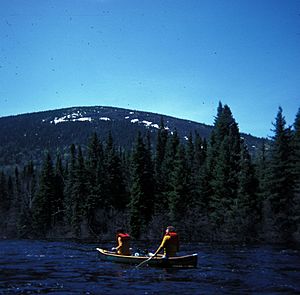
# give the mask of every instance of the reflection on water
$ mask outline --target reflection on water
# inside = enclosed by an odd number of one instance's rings
[[[0,294],[35,294],[39,293],[62,294],[201,294],[294,294],[300,292],[300,253],[298,249],[285,248],[281,246],[214,246],[203,244],[182,245],[183,254],[197,252],[199,256],[198,268],[181,270],[150,268],[146,266],[137,269],[131,266],[100,261],[98,254],[94,249],[100,245],[65,242],[29,241],[0,241]],[[108,249],[112,245],[105,245]]]

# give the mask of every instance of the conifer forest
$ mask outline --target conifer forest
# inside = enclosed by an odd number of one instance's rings
[[[171,132],[165,129],[163,120],[157,132],[157,140],[155,146],[151,141],[149,134],[138,132],[130,150],[115,145],[115,140],[111,134],[106,138],[100,138],[96,133],[92,134],[85,148],[72,144],[67,158],[57,154],[46,153],[41,167],[36,166],[30,161],[23,167],[17,166],[12,173],[0,168],[0,237],[27,238],[70,238],[104,240],[113,239],[116,228],[123,227],[136,239],[159,239],[164,228],[172,223],[180,234],[181,239],[189,241],[224,242],[269,242],[273,243],[300,242],[300,108],[296,114],[293,126],[287,126],[283,112],[280,106],[274,119],[271,138],[266,140],[255,155],[251,155],[240,133],[238,125],[229,107],[220,103],[215,118],[213,130],[208,140],[201,138],[199,134],[191,132],[187,140],[181,139],[176,132]]]

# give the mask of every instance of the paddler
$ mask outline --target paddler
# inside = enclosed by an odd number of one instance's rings
[[[167,258],[176,256],[177,251],[179,251],[179,238],[177,233],[176,232],[174,227],[172,226],[168,226],[166,229],[165,234],[162,241],[160,245],[156,251],[153,255],[153,257],[156,256],[163,248],[164,254],[163,258]]]
[[[124,255],[131,255],[130,250],[130,242],[131,238],[129,234],[127,233],[122,229],[118,229],[116,232],[116,239],[118,246],[112,248],[112,251],[117,251],[117,254]]]

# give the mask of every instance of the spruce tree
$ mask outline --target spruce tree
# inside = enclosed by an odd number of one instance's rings
[[[295,193],[298,194],[300,193],[300,108],[299,108],[295,118],[293,134],[292,140],[293,156],[292,161],[293,159],[293,163],[292,167],[293,171],[293,176],[295,181],[294,186],[295,184]]]
[[[237,199],[233,204],[233,208],[235,212],[234,217],[234,223],[237,233],[241,238],[243,237],[246,239],[249,235],[254,236],[256,235],[255,228],[260,220],[260,209],[258,205],[257,195],[258,189],[258,182],[255,175],[255,170],[251,160],[251,157],[247,147],[242,140],[241,144],[240,165],[240,171],[238,175],[238,183],[239,183]]]
[[[98,208],[104,208],[104,187],[105,181],[104,160],[104,156],[103,147],[96,133],[91,136],[88,147],[88,152],[86,168],[88,177],[88,187],[87,210],[88,222],[93,231],[97,232],[99,227],[96,216],[96,212]]]
[[[160,127],[158,130],[157,137],[157,141],[155,155],[154,163],[155,177],[155,202],[154,200],[155,206],[155,210],[159,213],[166,210],[167,206],[164,201],[164,203],[161,202],[164,200],[163,192],[166,191],[167,181],[166,176],[163,170],[162,166],[166,156],[166,147],[168,140],[169,135],[168,132],[165,127],[164,122],[162,117],[161,119]]]
[[[45,158],[40,176],[38,192],[34,200],[32,209],[34,234],[38,236],[45,236],[47,232],[52,226],[52,215],[54,211],[55,197],[55,182],[53,165],[50,154],[48,152]]]
[[[70,147],[70,158],[65,170],[66,170],[66,182],[64,194],[65,198],[64,199],[64,207],[66,211],[66,215],[67,221],[70,226],[72,225],[73,213],[73,200],[74,198],[73,191],[75,184],[76,178],[75,180],[76,167],[77,155],[76,148],[74,144],[73,143]]]
[[[164,213],[168,211],[169,209],[169,203],[168,205],[170,194],[172,191],[171,178],[171,174],[174,170],[174,160],[178,151],[179,146],[180,142],[177,131],[176,130],[170,135],[169,136],[166,144],[165,155],[163,162],[161,164],[161,174],[160,176],[162,180],[163,178],[164,185],[162,188],[163,190],[159,193],[161,193],[161,197],[158,203],[160,207],[161,212]]]
[[[7,181],[5,173],[2,170],[0,173],[0,211],[2,216],[5,214],[7,214],[7,210],[8,212],[10,206],[10,202],[8,192]]]
[[[182,225],[185,218],[184,212],[187,212],[188,206],[191,201],[188,190],[188,171],[186,163],[186,159],[185,150],[183,145],[178,145],[177,152],[173,160],[174,162],[173,170],[169,173],[171,174],[170,181],[171,190],[168,194],[169,214],[171,223],[177,227],[180,225]]]
[[[292,222],[295,226],[295,228],[293,231],[300,235],[300,108],[299,108],[295,119],[292,140],[292,146],[293,150],[292,161],[292,171],[294,183],[293,198]]]
[[[36,196],[37,190],[37,179],[35,170],[32,160],[27,164],[26,164],[20,177],[21,198],[20,215],[18,230],[19,237],[27,237],[32,231],[32,209],[34,200]]]
[[[55,193],[54,210],[53,214],[56,221],[62,221],[64,216],[64,201],[65,195],[64,197],[65,185],[65,179],[66,181],[65,173],[65,169],[64,171],[62,160],[60,155],[58,154],[56,158],[55,168],[54,172],[55,186]]]
[[[77,150],[73,143],[70,148],[70,162],[68,166],[67,181],[65,188],[64,206],[66,211],[66,215],[67,219],[72,231],[73,235],[80,236],[81,232],[81,226],[82,222],[86,220],[87,204],[87,197],[89,193],[87,189],[87,183],[88,183],[84,157],[80,145]]]
[[[154,212],[154,208],[155,204],[154,205],[155,198],[154,193],[155,195],[155,188],[154,169],[154,165],[152,157],[152,152],[150,135],[149,131],[147,134],[145,148],[145,160],[144,167],[143,184],[145,192],[145,205],[147,209],[146,208],[145,216],[145,220],[147,224],[150,220]]]
[[[230,206],[234,197],[234,192],[231,187],[231,181],[230,177],[231,173],[231,169],[229,153],[229,140],[227,135],[223,140],[220,146],[220,150],[217,158],[217,162],[213,170],[213,177],[210,182],[212,189],[212,195],[210,199],[210,204],[211,212],[210,216],[212,222],[217,229],[222,225],[230,220],[231,214]]]
[[[192,204],[195,209],[196,207],[198,211],[205,214],[207,210],[209,197],[210,193],[209,176],[206,163],[207,151],[207,144],[206,140],[201,138],[198,132],[195,133],[194,154],[194,162],[192,167],[192,171],[191,180],[193,184],[191,193],[192,197]]]
[[[207,155],[205,168],[203,174],[201,185],[204,193],[209,199],[208,205],[209,209],[209,217],[212,228],[212,239],[223,239],[236,240],[248,238],[254,230],[253,221],[258,214],[256,190],[258,186],[255,175],[253,164],[246,146],[241,137],[238,126],[233,116],[229,107],[220,103],[215,121],[214,128],[211,134]],[[250,216],[254,217],[251,220]]]
[[[207,165],[208,163],[208,168],[211,190],[211,198],[209,204],[211,212],[210,216],[211,220],[217,230],[224,222],[227,227],[226,230],[231,231],[232,221],[234,215],[233,206],[238,196],[238,175],[240,171],[240,136],[238,126],[233,117],[230,109],[226,104],[224,108],[220,102],[218,109],[218,113],[215,122],[214,129],[211,135]]]
[[[277,233],[278,239],[287,241],[290,237],[291,231],[291,221],[290,219],[292,206],[293,192],[293,181],[291,165],[291,157],[292,153],[291,146],[291,129],[286,127],[286,123],[281,106],[279,109],[274,125],[274,135],[272,139],[273,141],[271,149],[268,177],[268,199],[271,208],[270,217],[273,223],[273,230]]]
[[[22,191],[24,202],[26,206],[26,210],[30,210],[32,208],[32,204],[35,197],[37,186],[37,182],[35,169],[32,161],[30,161],[24,168],[22,179]]]
[[[20,174],[19,169],[18,167],[15,168],[14,187],[14,195],[13,204],[11,208],[12,210],[12,215],[14,223],[16,227],[17,235],[19,238],[22,234],[23,224],[23,218],[22,214],[24,207],[24,201],[22,197],[22,190],[21,185],[22,187],[22,182]]]
[[[105,192],[107,200],[106,201],[106,206],[114,208],[118,210],[124,210],[128,202],[128,197],[124,181],[124,177],[122,172],[122,168],[121,159],[115,148],[113,140],[111,133],[109,134],[106,145],[104,156],[105,181]]]
[[[74,177],[75,177],[72,189],[72,194],[73,194],[72,198],[73,202],[72,207],[72,217],[71,222],[75,235],[78,236],[81,234],[81,223],[85,220],[86,214],[86,204],[87,198],[86,200],[87,192],[87,176],[86,172],[85,163],[81,147],[79,145],[78,150],[78,154],[76,163],[74,169],[75,167]]]
[[[6,230],[7,222],[8,212],[10,205],[9,197],[8,192],[7,181],[6,176],[2,170],[0,173],[0,231],[5,232]]]
[[[263,228],[267,225],[266,219],[268,214],[266,213],[268,200],[268,175],[269,157],[267,147],[267,145],[265,141],[263,141],[255,161],[255,169],[256,179],[258,180],[257,199],[258,221],[258,223],[261,227],[261,231],[263,232],[267,230]]]
[[[130,194],[131,198],[130,205],[130,226],[132,235],[137,238],[140,236],[142,231],[145,230],[146,226],[150,220],[153,212],[153,191],[152,172],[151,168],[152,166],[149,151],[146,147],[140,132],[139,131],[137,138],[132,156],[131,177],[131,185]]]

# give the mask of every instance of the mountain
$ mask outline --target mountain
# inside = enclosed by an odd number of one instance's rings
[[[91,107],[74,107],[19,115],[0,118],[0,166],[6,168],[25,163],[29,160],[33,160],[36,164],[40,163],[46,149],[52,153],[60,152],[63,156],[67,156],[69,152],[69,148],[72,143],[85,147],[92,133],[96,132],[101,140],[106,140],[110,131],[116,145],[126,149],[130,149],[136,137],[138,130],[144,134],[147,130],[150,132],[152,142],[155,146],[156,137],[156,133],[163,119],[165,128],[172,132],[176,129],[182,140],[186,140],[190,133],[198,132],[201,137],[208,138],[212,130],[212,126],[164,115],[147,112],[125,109],[112,107],[95,106]],[[254,154],[257,149],[262,143],[262,139],[250,135],[242,134],[246,142],[251,153]]]

